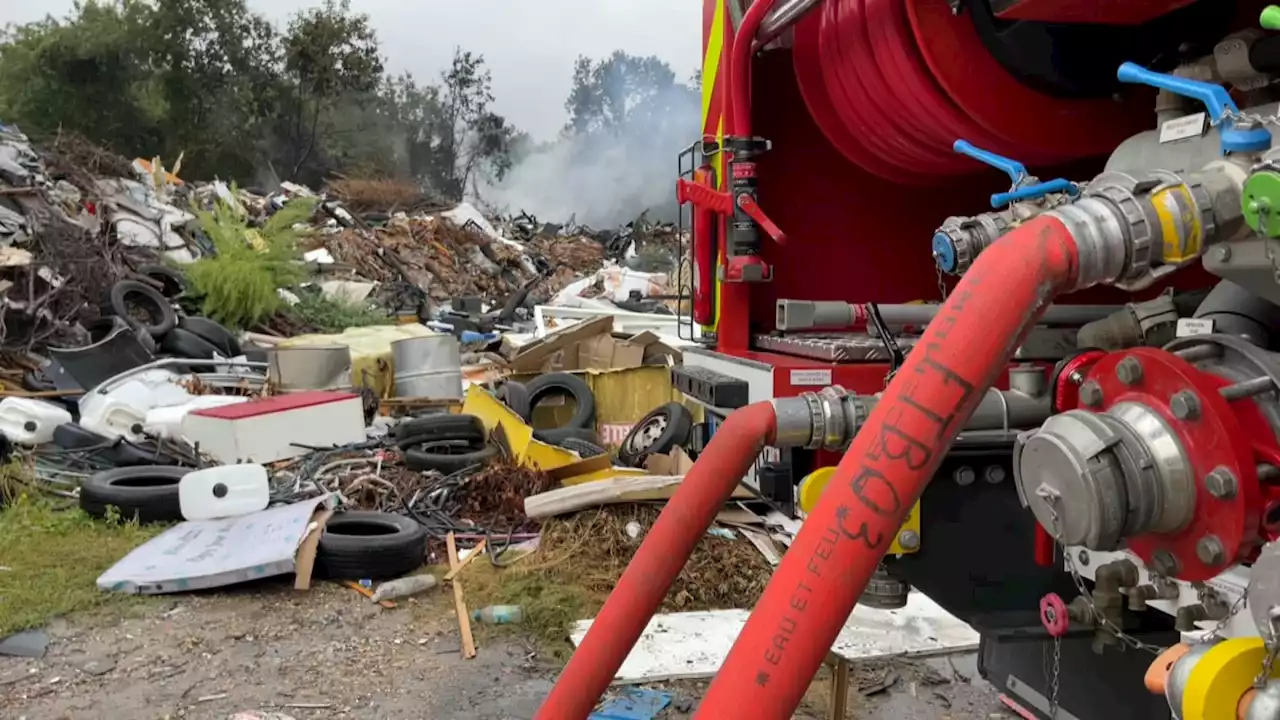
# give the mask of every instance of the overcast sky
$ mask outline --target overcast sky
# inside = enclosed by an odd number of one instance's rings
[[[701,63],[701,0],[361,0],[352,0],[352,9],[369,14],[381,40],[389,68],[395,72],[407,70],[422,78],[435,78],[448,64],[454,45],[483,54],[492,72],[497,111],[539,139],[549,139],[565,122],[563,104],[570,86],[573,60],[579,55],[605,57],[617,48],[636,55],[656,55],[669,63],[679,79],[689,78]],[[72,7],[72,0],[0,0],[0,24],[29,22],[49,13],[61,16]],[[319,4],[319,0],[247,0],[250,7],[282,25],[296,10]]]

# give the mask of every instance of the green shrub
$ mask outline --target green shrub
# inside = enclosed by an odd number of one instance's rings
[[[296,198],[290,201],[259,229],[250,228],[245,218],[229,205],[217,200],[212,211],[196,209],[201,227],[216,248],[217,256],[199,259],[186,270],[196,296],[200,296],[204,315],[232,328],[246,328],[254,326],[281,309],[283,302],[277,289],[294,286],[306,277],[297,242],[306,232],[294,229],[293,225],[310,220],[318,201],[313,198]]]

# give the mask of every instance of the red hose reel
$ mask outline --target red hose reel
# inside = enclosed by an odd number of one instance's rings
[[[1146,128],[1151,109],[1140,93],[1134,102],[1120,104],[1111,99],[1069,100],[1050,97],[1026,87],[1003,69],[987,51],[967,17],[954,15],[947,0],[826,0],[795,27],[793,57],[800,89],[813,117],[831,143],[850,160],[873,174],[904,184],[931,185],[948,176],[973,174],[980,166],[951,150],[956,139],[965,139],[982,148],[1033,165],[1051,165],[1110,152],[1120,141]]]

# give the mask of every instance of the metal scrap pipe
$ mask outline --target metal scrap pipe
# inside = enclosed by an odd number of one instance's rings
[[[777,301],[776,328],[783,331],[824,330],[844,330],[866,328],[869,317],[867,304],[853,304],[840,301],[813,301],[781,299]],[[1046,309],[1040,320],[1044,324],[1067,326],[1081,326],[1123,310],[1125,306],[1101,305],[1052,305]],[[876,307],[885,323],[890,326],[925,325],[940,313],[941,304],[877,304]]]
[[[794,712],[909,511],[944,458],[945,453],[1050,301],[1058,294],[1075,288],[1082,264],[1080,250],[1068,226],[1054,215],[1043,215],[1014,230],[979,256],[931,323],[862,426],[814,511],[808,516],[709,689],[696,718],[740,718],[747,707],[753,720],[787,720]]]
[[[716,432],[650,530],[539,711],[534,720],[586,720],[636,642],[715,517],[756,460],[763,446],[773,443],[778,420],[772,403],[764,402],[744,407],[730,414]]]
[[[755,45],[757,49],[775,40],[802,18],[809,11],[813,9],[819,4],[820,0],[784,0],[762,21]]]

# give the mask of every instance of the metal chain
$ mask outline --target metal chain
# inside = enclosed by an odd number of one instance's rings
[[[1225,109],[1218,122],[1225,120],[1230,120],[1234,122],[1254,123],[1258,123],[1262,125],[1280,125],[1280,113],[1269,115],[1264,115],[1256,113],[1247,113],[1239,111],[1233,111],[1229,109]]]
[[[1280,284],[1280,253],[1276,252],[1277,240],[1269,234],[1270,212],[1271,208],[1266,204],[1260,201],[1257,212],[1259,233],[1263,236],[1265,256],[1269,261],[1274,280]]]
[[[948,296],[948,291],[943,272],[940,267],[935,264],[935,267],[937,279],[937,283],[942,303],[945,303]]]

